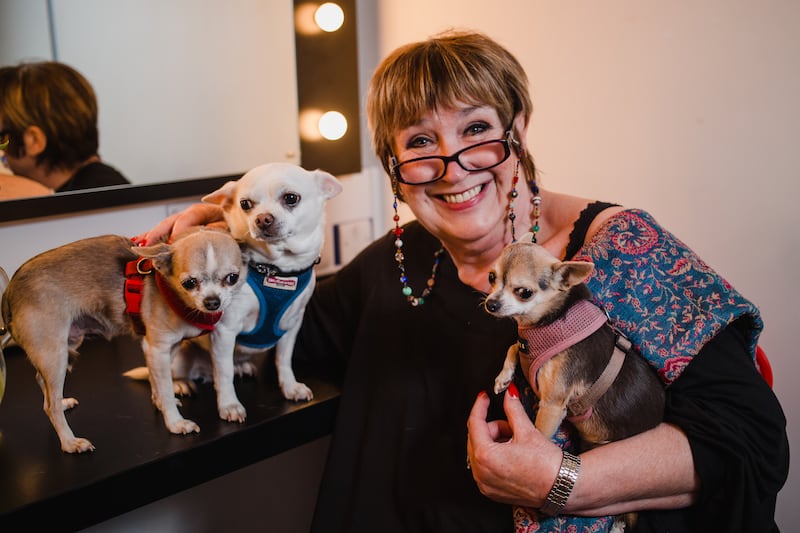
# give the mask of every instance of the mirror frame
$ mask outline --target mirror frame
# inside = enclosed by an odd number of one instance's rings
[[[204,195],[209,193],[229,181],[238,179],[242,174],[230,175],[138,185],[126,185],[62,192],[51,195],[7,200],[0,202],[0,223],[58,215],[73,214],[92,210],[124,206]]]

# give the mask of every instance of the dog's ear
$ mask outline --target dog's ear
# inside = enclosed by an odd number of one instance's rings
[[[225,208],[232,203],[237,182],[235,181],[228,181],[217,190],[202,197],[201,201],[205,203],[215,204]]]
[[[527,232],[521,236],[518,240],[518,242],[527,243],[532,243],[533,241],[533,236],[534,236],[532,232]]]
[[[322,170],[318,169],[312,172],[318,185],[320,191],[325,199],[329,199],[334,197],[340,193],[343,189],[341,182],[331,174]]]
[[[165,275],[170,275],[171,273],[173,251],[171,245],[164,243],[160,243],[155,245],[143,247],[134,247],[130,248],[141,257],[151,259],[156,270]]]
[[[566,261],[553,264],[553,282],[562,290],[566,290],[585,281],[589,276],[594,268],[594,264],[590,262],[580,261]]]

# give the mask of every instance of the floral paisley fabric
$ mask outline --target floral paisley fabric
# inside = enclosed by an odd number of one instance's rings
[[[705,343],[737,319],[744,318],[748,321],[748,332],[751,352],[754,356],[763,323],[757,308],[707,265],[687,246],[663,228],[646,212],[639,210],[625,210],[610,218],[591,240],[572,259],[594,262],[595,268],[587,284],[597,304],[606,310],[613,325],[626,335],[654,368],[667,386],[677,379]],[[613,517],[586,518],[570,516],[547,517],[530,508],[515,508],[514,516],[517,533],[588,533],[609,532],[613,526]],[[536,398],[528,384],[517,382],[525,406],[531,416],[535,416]],[[574,449],[570,425],[564,424],[554,439],[565,449]]]

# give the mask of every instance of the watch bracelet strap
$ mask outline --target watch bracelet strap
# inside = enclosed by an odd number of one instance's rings
[[[580,457],[564,451],[562,456],[562,460],[559,471],[554,483],[547,496],[544,505],[539,509],[543,513],[552,516],[559,514],[566,504],[568,499],[571,494],[578,477],[581,461]]]

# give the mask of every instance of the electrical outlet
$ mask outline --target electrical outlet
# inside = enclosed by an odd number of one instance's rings
[[[334,264],[338,266],[346,264],[350,261],[365,247],[374,240],[373,231],[372,218],[363,218],[350,221],[339,222],[333,226],[333,240]]]

